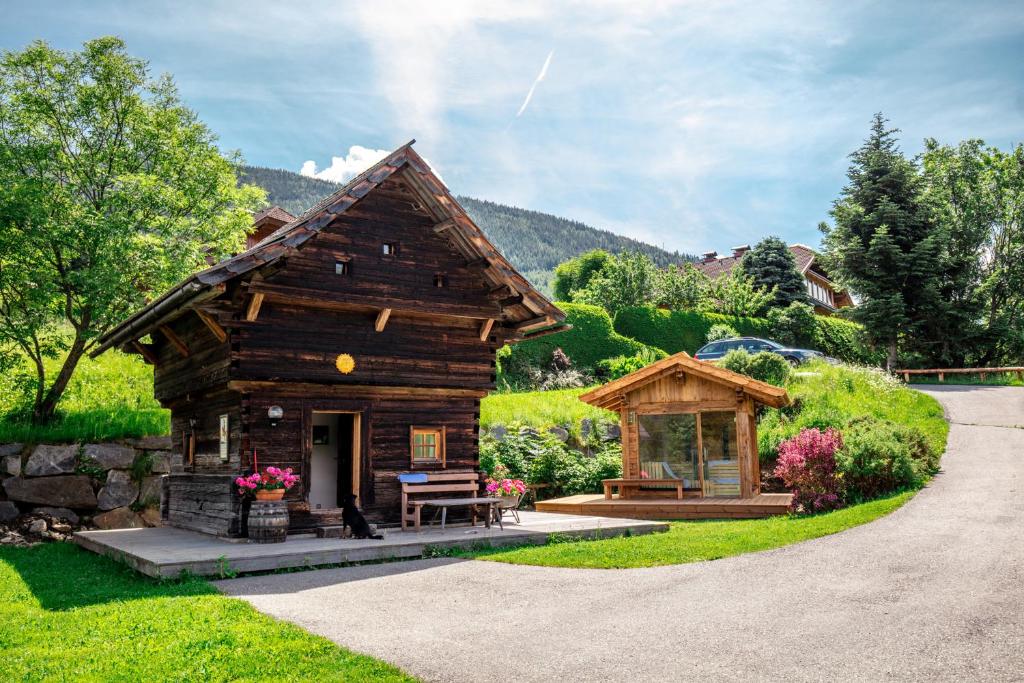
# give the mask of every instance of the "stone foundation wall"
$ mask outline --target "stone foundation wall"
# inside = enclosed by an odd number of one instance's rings
[[[103,529],[154,526],[160,524],[160,510],[163,486],[162,480],[175,466],[180,469],[180,455],[171,451],[171,437],[149,437],[109,443],[64,444],[40,444],[32,446],[17,444],[0,444],[0,524],[11,525],[22,515],[39,514],[66,520],[75,527],[95,527]]]

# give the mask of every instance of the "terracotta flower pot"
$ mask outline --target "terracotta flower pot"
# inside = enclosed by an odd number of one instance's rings
[[[256,500],[265,501],[279,501],[283,499],[286,490],[282,488],[281,489],[263,490],[257,490],[255,493]]]

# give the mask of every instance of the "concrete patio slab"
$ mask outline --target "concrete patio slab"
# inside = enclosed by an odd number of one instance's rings
[[[450,526],[445,529],[427,528],[420,532],[384,529],[384,540],[320,539],[310,535],[291,536],[284,544],[254,544],[241,540],[230,540],[190,531],[168,527],[78,532],[72,538],[79,546],[122,562],[142,573],[154,577],[175,577],[184,572],[202,576],[215,576],[327,565],[422,558],[428,548],[467,548],[476,545],[502,546],[544,542],[553,534],[576,537],[601,538],[631,534],[635,535],[668,530],[667,523],[614,518],[521,511],[521,524],[506,519],[503,530],[497,527]]]

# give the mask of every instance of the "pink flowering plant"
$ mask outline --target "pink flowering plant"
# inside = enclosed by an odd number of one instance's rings
[[[300,481],[300,477],[294,474],[292,468],[281,469],[270,465],[261,473],[254,473],[250,475],[237,477],[235,481],[240,494],[245,495],[261,490],[289,489]]]
[[[522,480],[506,478],[498,479],[490,478],[486,480],[486,490],[489,495],[505,497],[520,496],[526,492],[526,486]]]
[[[793,506],[797,511],[812,513],[842,508],[841,493],[841,480],[837,470],[835,454],[843,445],[841,434],[830,428],[823,432],[816,428],[804,428],[799,434],[779,444],[777,464],[774,473],[794,493]]]

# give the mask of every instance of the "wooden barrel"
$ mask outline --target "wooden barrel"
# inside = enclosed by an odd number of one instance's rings
[[[248,535],[250,542],[259,543],[277,543],[286,541],[289,518],[286,501],[252,501],[248,518]]]

